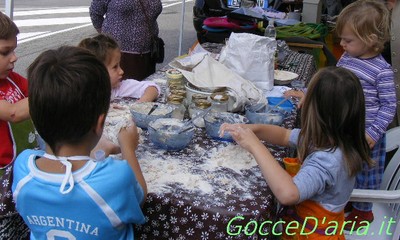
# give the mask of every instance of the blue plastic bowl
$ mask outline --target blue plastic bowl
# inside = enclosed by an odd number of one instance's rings
[[[195,129],[193,124],[185,124],[185,121],[173,118],[161,118],[150,122],[148,126],[149,140],[158,148],[159,148],[171,151],[178,151],[185,148],[191,141],[194,137]],[[180,133],[181,130],[188,129],[186,128],[191,128],[191,129]]]
[[[294,108],[294,106],[290,100],[289,99],[287,100],[277,107],[279,109],[285,110],[285,111],[290,113]],[[273,106],[277,104],[283,100],[285,98],[283,97],[267,97],[268,104],[269,106]]]
[[[277,109],[275,110],[271,110],[269,113],[268,111],[270,108],[270,106],[264,108],[257,111],[253,111],[250,105],[246,106],[245,107],[245,115],[248,120],[253,124],[266,124],[281,125],[285,117],[285,113],[284,110]]]
[[[248,119],[241,115],[227,112],[214,112],[212,111],[209,113],[204,117],[205,129],[208,136],[214,139],[224,141],[228,141],[232,142],[233,140],[231,135],[227,132],[224,133],[224,136],[220,137],[219,135],[220,127],[223,123],[249,123]]]
[[[174,108],[166,104],[150,102],[142,102],[140,103],[135,103],[130,106],[130,111],[133,117],[133,119],[137,126],[143,129],[147,129],[150,122],[161,118],[171,118]],[[154,104],[157,104],[158,106],[151,115],[148,115],[148,113]]]

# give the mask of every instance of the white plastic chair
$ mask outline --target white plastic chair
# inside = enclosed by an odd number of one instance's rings
[[[372,210],[374,214],[374,220],[370,225],[367,236],[362,236],[356,232],[353,232],[350,236],[350,232],[346,232],[346,239],[353,240],[358,239],[363,240],[367,239],[380,240],[388,239],[393,240],[400,240],[400,230],[400,148],[400,126],[387,131],[386,138],[386,152],[390,152],[397,149],[394,155],[387,166],[385,170],[380,190],[374,190],[354,189],[351,195],[350,201],[355,202],[373,202],[374,204]],[[386,234],[387,229],[393,235]],[[389,223],[392,218],[392,222],[389,227]]]

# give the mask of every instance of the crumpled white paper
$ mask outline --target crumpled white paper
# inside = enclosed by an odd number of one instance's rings
[[[187,71],[191,71],[194,67],[202,61],[206,55],[210,55],[212,53],[206,52],[197,52],[199,53],[192,54],[188,56],[181,58],[177,58],[172,61],[169,65],[173,67],[181,70],[182,69]]]
[[[205,55],[203,60],[191,71],[180,70],[187,80],[192,84],[200,88],[212,88],[227,87],[229,93],[235,100],[232,111],[235,112],[243,110],[245,105],[251,103],[266,103],[266,98],[262,91],[251,82],[245,79],[208,55]]]
[[[268,91],[272,89],[274,84],[274,60],[277,43],[275,39],[270,38],[247,33],[231,33],[230,37],[226,46],[222,51],[218,60],[228,68],[234,71],[242,77],[254,83],[259,88],[265,91]]]

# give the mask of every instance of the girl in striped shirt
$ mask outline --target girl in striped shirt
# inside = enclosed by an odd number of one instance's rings
[[[347,6],[340,14],[336,23],[336,30],[341,39],[340,43],[345,51],[336,65],[349,69],[359,78],[363,88],[365,98],[366,118],[366,135],[367,141],[371,149],[371,157],[376,164],[371,168],[365,165],[362,171],[357,175],[356,180],[355,188],[364,189],[379,189],[382,179],[384,169],[385,155],[385,133],[389,124],[393,119],[396,108],[396,99],[394,83],[394,74],[390,65],[384,59],[381,54],[384,48],[384,44],[389,39],[390,15],[388,10],[382,1],[366,0],[359,0]],[[346,217],[346,221],[356,221],[360,226],[362,221],[373,222],[372,203],[349,203],[347,209],[351,213]],[[365,107],[363,106],[353,106],[356,107]]]

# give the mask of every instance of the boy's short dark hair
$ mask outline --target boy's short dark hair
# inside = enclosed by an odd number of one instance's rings
[[[0,39],[7,40],[11,38],[15,37],[19,34],[19,30],[15,23],[6,15],[0,11]]]
[[[56,155],[60,145],[65,144],[79,144],[83,139],[95,126],[100,115],[107,113],[110,101],[111,87],[108,72],[103,63],[99,60],[90,52],[82,48],[69,46],[64,46],[54,50],[48,50],[39,55],[28,68],[29,90],[29,105],[31,118],[39,134],[40,134]]]

